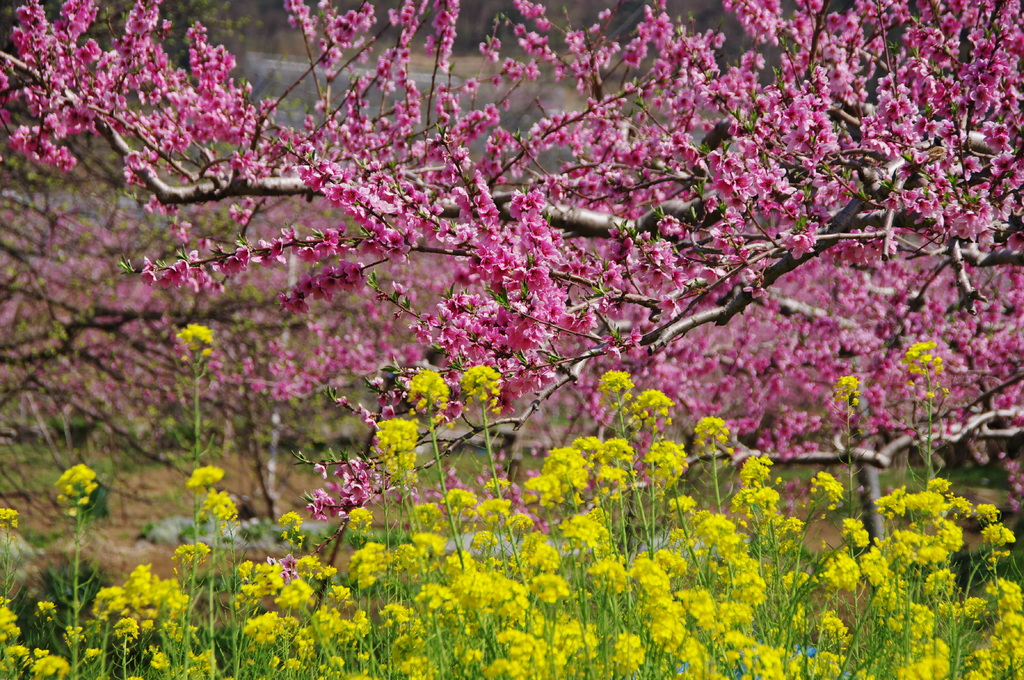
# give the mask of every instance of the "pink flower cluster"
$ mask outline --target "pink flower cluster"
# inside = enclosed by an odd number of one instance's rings
[[[857,1],[838,11],[819,0],[799,0],[791,12],[772,0],[727,0],[754,45],[726,60],[727,36],[678,24],[655,2],[624,37],[606,35],[612,15],[587,28],[566,26],[541,3],[515,0],[522,19],[509,21],[518,52],[503,59],[498,39],[481,47],[493,69],[465,78],[452,56],[458,1],[412,2],[379,14],[366,4],[348,13],[291,0],[286,5],[309,51],[316,97],[301,123],[288,117],[284,100],[253,101],[250,89],[232,79],[233,58],[194,27],[187,70],[170,64],[161,44],[167,29],[153,0],[137,1],[122,36],[105,46],[83,36],[96,15],[90,0],[69,0],[53,22],[37,0],[20,7],[14,54],[0,54],[0,105],[13,151],[67,170],[75,163],[67,138],[99,134],[122,159],[127,183],[153,192],[164,206],[236,199],[237,227],[248,228],[258,201],[292,195],[312,200],[325,217],[239,242],[233,232],[217,243],[192,242],[173,264],[144,260],[142,277],[160,287],[212,292],[249,274],[253,264],[302,268],[278,296],[286,311],[340,319],[338,335],[323,332],[315,359],[304,364],[280,344],[267,351],[281,397],[309,391],[333,376],[422,361],[430,346],[446,367],[486,363],[502,371],[508,404],[555,384],[576,383],[560,397],[567,413],[597,412],[596,377],[604,367],[625,367],[681,404],[680,424],[721,413],[745,442],[794,455],[829,444],[836,425],[823,415],[836,377],[855,374],[863,386],[862,435],[879,446],[921,426],[921,409],[900,358],[913,343],[935,338],[946,363],[937,409],[951,423],[994,409],[1022,409],[1024,390],[1019,358],[1024,350],[1024,153],[1024,39],[1019,0]],[[384,20],[393,23],[394,43],[371,46],[369,29]],[[351,501],[325,492],[315,512],[325,516]],[[413,54],[428,48],[437,67],[417,75]]]
[[[383,479],[380,474],[372,465],[360,459],[350,459],[343,462],[330,465],[332,479],[326,482],[323,488],[317,489],[309,500],[307,508],[312,518],[318,520],[340,517],[344,519],[353,509],[365,506],[383,492]],[[319,464],[315,467],[326,481],[328,478],[328,465]]]

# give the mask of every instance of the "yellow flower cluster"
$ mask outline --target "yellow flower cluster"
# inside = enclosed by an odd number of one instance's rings
[[[302,532],[303,519],[295,512],[287,512],[278,519],[278,525],[283,528],[282,537],[290,546],[296,549],[301,548],[305,540],[305,536]]]
[[[741,488],[734,495],[731,503],[733,512],[744,515],[751,519],[758,519],[765,518],[773,520],[778,517],[778,506],[780,495],[777,490],[765,484],[770,474],[771,460],[762,456],[747,458],[740,471]]]
[[[411,379],[409,394],[409,401],[413,406],[413,412],[437,414],[447,408],[450,394],[450,389],[440,374],[432,370],[423,370]]]
[[[272,611],[250,618],[243,628],[243,634],[250,638],[258,645],[272,644],[277,642],[279,636],[291,634],[289,623],[295,620],[288,621],[288,617],[282,617],[276,612]]]
[[[353,554],[350,560],[349,567],[350,576],[357,584],[359,588],[367,588],[373,585],[377,580],[379,573],[386,569],[389,557],[388,552],[383,544],[369,541],[365,546]]]
[[[833,388],[834,399],[838,402],[852,407],[859,406],[860,390],[860,382],[858,378],[854,376],[844,376],[839,378]]]
[[[78,464],[66,470],[55,484],[58,490],[58,502],[65,507],[65,513],[69,516],[74,517],[78,515],[79,509],[88,505],[92,494],[98,487],[95,472],[83,464]]]
[[[21,629],[17,625],[17,615],[7,607],[8,601],[5,599],[0,599],[0,642],[6,646],[16,640],[21,633]]]
[[[671,411],[675,404],[669,397],[659,390],[650,389],[642,391],[639,395],[632,394],[635,386],[628,373],[621,371],[608,371],[599,380],[598,388],[602,402],[618,419],[617,425],[624,430],[648,430],[659,434],[664,427],[672,424]]]
[[[460,383],[463,394],[468,401],[475,401],[496,412],[499,410],[500,384],[500,375],[497,370],[489,366],[476,366],[466,370]]]
[[[834,476],[827,472],[819,472],[812,478],[811,485],[812,492],[820,495],[827,502],[828,509],[832,510],[838,508],[838,503],[843,499],[844,491],[842,484],[836,480]]]
[[[708,416],[699,420],[695,428],[694,435],[695,448],[706,455],[711,455],[721,447],[731,456],[734,452],[732,448],[727,446],[729,439],[730,432],[724,420],[717,417]]]
[[[199,516],[199,521],[206,521],[211,519],[215,522],[217,530],[223,534],[230,533],[238,519],[238,512],[237,507],[230,495],[226,492],[210,489],[202,504]]]
[[[538,502],[545,507],[553,507],[568,500],[574,503],[582,502],[581,492],[587,487],[589,481],[591,465],[577,448],[557,448],[550,451],[544,463],[541,475],[528,480],[525,485],[527,502]]]
[[[225,474],[224,470],[218,467],[212,466],[203,466],[195,469],[186,483],[186,488],[192,490],[203,491],[208,487],[215,485],[222,480]]]
[[[139,637],[140,631],[139,623],[135,619],[126,617],[119,620],[114,626],[114,636],[129,641],[134,641]]]
[[[213,340],[213,335],[211,329],[205,326],[197,324],[190,324],[177,333],[177,337],[182,344],[186,346],[189,350],[194,352],[199,351],[202,356],[208,356],[212,353],[208,346],[212,344]]]
[[[7,508],[0,508],[0,529],[7,530],[18,529],[18,520],[19,514],[16,510]]]
[[[662,492],[677,483],[687,469],[687,461],[683,447],[671,441],[662,441],[653,443],[644,458],[644,463],[655,487]]]
[[[178,547],[175,551],[172,559],[176,566],[175,573],[178,574],[178,568],[184,569],[186,573],[194,571],[204,563],[211,553],[211,548],[205,543],[198,542],[194,544],[184,544]]]
[[[415,481],[414,469],[416,460],[416,448],[419,436],[417,425],[415,421],[395,418],[383,422],[379,424],[376,447],[388,473],[396,479],[411,482]]]
[[[373,515],[372,511],[366,508],[355,508],[350,512],[348,526],[352,531],[359,532],[365,531],[371,524],[373,520]]]
[[[631,391],[633,390],[634,384],[629,374],[622,371],[608,371],[599,380],[599,391],[609,405],[614,406],[627,402],[632,399]]]
[[[629,404],[630,411],[634,419],[639,423],[640,427],[646,427],[657,431],[662,425],[666,426],[671,424],[670,410],[676,404],[661,391],[649,389],[644,391]]]
[[[907,367],[907,371],[912,375],[919,375],[923,376],[936,375],[942,372],[943,368],[942,358],[932,353],[937,347],[937,343],[933,341],[915,343],[909,348],[902,359],[902,363]]]
[[[101,620],[106,620],[116,616],[120,619],[131,618],[141,623],[145,621],[153,622],[162,617],[175,617],[189,604],[189,597],[181,592],[178,582],[173,579],[163,580],[152,573],[151,566],[147,564],[136,567],[122,585],[103,588],[98,591],[92,606],[94,615]]]

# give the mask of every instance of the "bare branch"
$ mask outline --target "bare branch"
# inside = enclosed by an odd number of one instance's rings
[[[1022,416],[1020,411],[1005,409],[998,409],[976,415],[965,423],[954,427],[954,433],[942,438],[941,445],[956,444],[968,439],[981,430],[990,422],[997,419],[1010,419]],[[1002,430],[1012,436],[1024,428],[1018,428],[1010,430]]]
[[[805,303],[773,292],[772,296],[778,303],[781,311],[785,314],[798,314],[810,320],[815,320],[828,318],[834,320],[839,327],[845,330],[854,330],[860,327],[858,323],[848,318],[836,316],[828,310]]]
[[[977,243],[972,243],[961,249],[963,261],[977,267],[985,267],[1011,265],[1024,266],[1024,251],[1018,251],[1010,249],[1004,249],[987,253],[980,250]]]
[[[975,301],[987,302],[986,298],[975,289],[967,275],[959,238],[953,237],[950,240],[949,252],[954,270],[956,282],[962,297],[961,301],[964,309],[972,316],[977,315]]]
[[[742,447],[738,448],[733,460],[739,462],[753,456],[764,456],[777,463],[800,465],[835,465],[853,462],[865,464],[882,469],[889,467],[895,455],[913,444],[915,439],[908,435],[903,435],[878,450],[860,447],[845,451],[838,444],[835,450],[821,449],[792,456],[787,456],[780,454],[766,454],[756,449]]]

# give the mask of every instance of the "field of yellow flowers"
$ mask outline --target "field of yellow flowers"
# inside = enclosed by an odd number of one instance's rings
[[[661,436],[672,402],[651,389],[636,395],[629,375],[613,371],[602,379],[602,393],[619,426],[613,438],[584,437],[550,452],[517,507],[488,447],[492,478],[482,489],[448,488],[441,464],[417,468],[415,452],[424,427],[438,457],[435,434],[448,389],[436,374],[426,370],[414,379],[409,392],[414,417],[382,423],[376,449],[391,486],[378,505],[347,511],[346,530],[357,548],[341,572],[312,554],[259,564],[240,559],[230,539],[239,526],[231,498],[218,488],[224,471],[198,460],[187,484],[197,519],[215,528],[212,542],[183,545],[175,552],[176,578],[162,579],[140,564],[121,585],[103,588],[87,599],[81,567],[96,476],[87,466],[71,467],[57,483],[63,511],[75,537],[69,607],[38,601],[32,626],[48,631],[48,644],[25,646],[18,619],[8,606],[0,606],[0,677],[175,680],[188,678],[314,680],[562,679],[631,680],[677,677],[694,680],[1024,678],[1024,599],[1019,583],[1001,577],[995,568],[1013,540],[993,505],[975,505],[951,493],[949,481],[927,474],[912,488],[898,488],[878,502],[887,534],[873,540],[852,508],[847,487],[826,471],[813,476],[810,495],[793,511],[785,511],[769,459],[749,457],[738,470],[739,486],[728,498],[718,480],[727,473],[729,432],[721,420],[709,417],[699,422],[690,452]],[[485,420],[494,403],[497,373],[482,367],[468,371],[462,387]],[[963,523],[969,519],[982,525],[981,557],[969,569],[956,568],[951,557],[964,547]],[[699,502],[682,484],[688,461],[701,466],[715,490]],[[809,546],[808,531],[817,523],[835,521],[843,539],[835,545]],[[291,512],[280,519],[286,537],[298,550],[304,543],[302,518]],[[20,518],[14,510],[0,510],[0,542],[12,542]],[[15,590],[9,550],[0,566],[0,599]],[[438,501],[422,501],[412,490],[436,471]],[[837,397],[852,404],[859,386],[839,381]]]

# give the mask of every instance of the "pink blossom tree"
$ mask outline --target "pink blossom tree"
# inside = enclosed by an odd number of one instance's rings
[[[274,270],[263,277],[241,276],[226,291],[184,295],[147,285],[140,277],[118,270],[122,254],[138,249],[172,258],[185,235],[181,228],[171,228],[165,216],[147,214],[138,203],[110,190],[88,172],[75,170],[73,182],[29,168],[15,156],[0,171],[5,189],[0,201],[0,325],[0,418],[7,438],[37,438],[58,466],[69,467],[85,449],[107,451],[117,460],[175,462],[175,452],[192,446],[181,429],[190,400],[189,374],[176,333],[188,323],[201,323],[214,329],[218,343],[200,385],[209,433],[218,446],[243,453],[254,465],[253,486],[236,488],[272,510],[286,476],[290,448],[309,448],[337,436],[337,413],[326,416],[320,389],[328,380],[338,383],[338,367],[368,373],[378,366],[373,352],[357,353],[381,335],[397,332],[386,320],[360,328],[320,314],[296,316],[280,309],[275,290],[288,285],[289,269]],[[206,237],[228,218],[215,209],[192,209],[197,224],[187,238]],[[269,203],[252,219],[249,228],[256,231],[284,219],[277,207]],[[15,487],[29,483],[33,471],[7,464],[2,476]],[[78,149],[91,162],[99,160],[94,150]],[[287,219],[298,217],[290,206]]]
[[[367,371],[367,355],[401,367],[431,356],[453,384],[468,365],[489,364],[501,371],[504,421],[520,426],[559,395],[597,416],[596,378],[604,368],[623,367],[677,401],[681,423],[722,414],[742,445],[798,461],[836,460],[839,425],[828,409],[836,379],[853,374],[862,384],[854,457],[880,467],[926,440],[949,461],[1017,451],[1024,419],[1024,229],[1022,225],[1024,41],[1019,0],[854,1],[841,10],[819,0],[799,0],[791,14],[773,0],[725,0],[747,34],[742,48],[729,47],[722,32],[693,30],[653,2],[627,31],[613,10],[588,27],[565,26],[541,4],[516,0],[517,16],[483,43],[472,67],[452,63],[459,0],[408,0],[392,11],[285,2],[308,53],[301,85],[314,93],[307,111],[297,113],[292,90],[262,99],[233,75],[236,60],[198,25],[190,29],[189,68],[171,65],[162,43],[169,30],[156,0],[139,0],[108,46],[84,36],[97,15],[91,0],[67,0],[54,18],[35,0],[20,7],[11,53],[0,53],[0,119],[8,133],[8,151],[69,172],[77,163],[71,140],[99,136],[121,161],[125,184],[151,196],[149,209],[181,224],[189,206],[225,202],[238,225],[215,240],[194,240],[176,260],[133,252],[142,280],[184,296],[232,285],[254,269],[279,268],[296,258],[306,269],[279,295],[283,308],[301,315],[363,296],[394,331],[329,366],[340,376]],[[261,200],[291,196],[335,216],[315,226],[292,221],[278,233],[256,236],[245,229]],[[538,97],[530,117],[508,115],[519,93],[546,77],[573,95],[556,109]],[[930,340],[945,370],[908,385],[907,348]],[[386,416],[401,396],[381,397]],[[989,449],[989,438],[1015,444]]]

